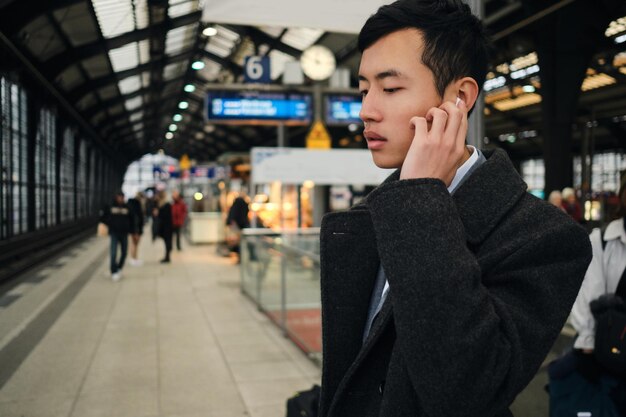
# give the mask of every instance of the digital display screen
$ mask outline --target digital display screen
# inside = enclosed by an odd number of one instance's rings
[[[325,121],[327,125],[336,125],[359,124],[362,122],[359,116],[362,104],[360,96],[350,95],[327,95],[325,98]]]
[[[312,117],[312,99],[311,94],[286,93],[245,92],[240,91],[208,91],[206,108],[208,120],[215,122],[226,122],[242,124],[267,123],[272,124],[282,122],[288,124],[310,124]]]

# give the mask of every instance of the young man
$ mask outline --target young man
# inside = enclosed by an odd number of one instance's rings
[[[511,416],[508,407],[535,374],[563,326],[578,291],[591,255],[587,233],[558,209],[526,193],[526,186],[503,151],[483,152],[465,145],[468,112],[476,101],[486,74],[488,42],[481,24],[461,0],[402,0],[381,8],[365,24],[358,39],[362,57],[359,74],[363,103],[361,114],[370,151],[377,167],[399,168],[360,205],[347,212],[326,215],[321,232],[323,347],[323,367],[320,417],[376,416],[497,417]]]
[[[113,281],[119,281],[122,276],[122,270],[127,255],[128,239],[128,235],[131,230],[131,226],[132,222],[130,210],[126,203],[124,194],[120,191],[115,194],[111,205],[103,208],[100,212],[100,222],[105,223],[108,227],[110,238],[110,267],[111,277]],[[121,254],[119,260],[117,260],[117,248],[119,244]]]

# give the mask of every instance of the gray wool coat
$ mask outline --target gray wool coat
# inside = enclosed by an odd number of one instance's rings
[[[442,181],[433,179],[399,180],[399,172],[395,173],[369,195],[364,204],[345,212],[332,213],[324,216],[321,233],[321,262],[323,357],[322,389],[319,415],[325,417],[422,417],[510,417],[509,405],[534,376],[559,333],[572,307],[591,257],[590,243],[586,232],[561,211],[527,193],[525,185],[502,150],[484,153],[487,159],[451,197]],[[362,338],[372,290],[381,262],[390,286],[389,294],[364,345]]]

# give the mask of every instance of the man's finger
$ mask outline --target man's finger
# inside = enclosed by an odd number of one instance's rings
[[[437,108],[431,108],[426,115],[426,119],[432,119],[431,127],[429,132],[429,136],[434,139],[441,140],[444,133],[448,117],[448,114],[444,110]]]

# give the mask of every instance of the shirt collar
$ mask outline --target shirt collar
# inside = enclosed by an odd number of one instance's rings
[[[470,170],[479,159],[480,152],[481,151],[470,145],[467,146],[471,152],[469,159],[464,162],[458,169],[448,189],[449,193],[453,193]]]

